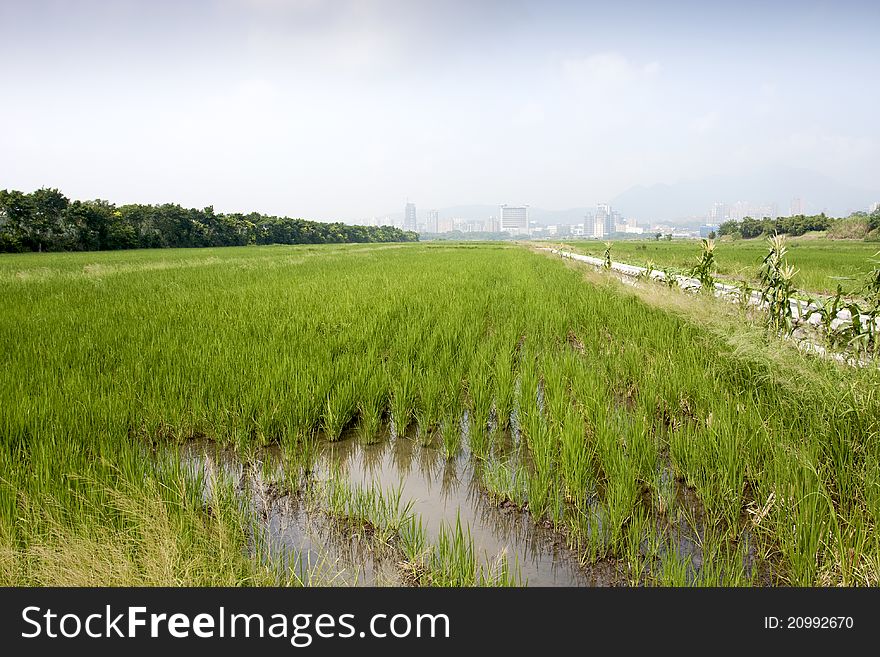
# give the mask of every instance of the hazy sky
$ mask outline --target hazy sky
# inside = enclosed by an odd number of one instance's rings
[[[421,209],[468,203],[525,203],[544,208],[583,207],[632,187],[776,165],[809,168],[857,186],[877,188],[880,177],[880,2],[731,2],[725,8],[709,2],[579,2],[367,0],[245,0],[163,1],[0,0],[0,188],[58,187],[73,198],[105,198],[118,203],[176,201],[188,206],[214,205],[220,211],[251,210],[323,219],[354,219],[401,210],[408,197]]]

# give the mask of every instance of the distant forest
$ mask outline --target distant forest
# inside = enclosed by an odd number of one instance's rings
[[[113,250],[141,248],[171,248],[237,246],[253,244],[310,244],[331,243],[418,242],[418,234],[388,226],[377,227],[348,225],[338,222],[328,223],[251,213],[215,213],[212,207],[189,209],[170,203],[159,205],[130,204],[118,206],[103,200],[71,201],[56,189],[43,188],[30,193],[0,189],[0,252]]]

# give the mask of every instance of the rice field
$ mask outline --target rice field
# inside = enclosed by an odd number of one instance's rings
[[[839,283],[845,293],[856,292],[864,283],[865,276],[872,268],[871,260],[880,250],[880,243],[849,240],[831,240],[819,238],[793,238],[788,240],[788,260],[797,270],[794,282],[796,288],[813,293],[834,293]],[[689,270],[696,264],[700,251],[699,240],[661,240],[645,239],[615,241],[612,248],[613,258],[617,261],[644,267],[651,263],[658,269],[671,268],[677,272]],[[756,284],[758,270],[767,250],[766,239],[718,241],[715,254],[719,275]],[[579,241],[565,242],[577,252],[594,257],[602,257],[606,246],[600,241]]]
[[[805,355],[756,326],[742,325],[730,304],[663,288],[626,286],[615,278],[516,244],[445,244],[289,246],[2,256],[0,269],[0,585],[365,585],[486,586],[541,584],[708,585],[877,585],[880,578],[880,375],[877,368],[849,368]]]

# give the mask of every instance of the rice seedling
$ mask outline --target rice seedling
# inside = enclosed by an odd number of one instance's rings
[[[509,502],[519,507],[526,506],[528,499],[526,484],[526,472],[515,463],[507,463],[494,459],[485,463],[482,469],[482,482],[492,501],[497,504],[504,504]]]
[[[657,286],[626,287],[612,277],[512,245],[412,245],[404,247],[338,246],[15,256],[0,258],[0,437],[0,583],[303,583],[272,546],[264,517],[282,497],[337,522],[366,549],[391,554],[415,584],[510,583],[516,566],[479,551],[465,521],[432,538],[400,487],[382,488],[372,474],[381,468],[386,423],[396,471],[430,470],[439,496],[462,463],[473,468],[475,490],[486,492],[496,514],[528,511],[536,531],[558,531],[586,566],[608,557],[626,565],[629,583],[752,584],[757,569],[774,584],[876,583],[880,550],[876,536],[880,512],[880,405],[877,368],[846,368],[800,354],[783,341],[735,322],[712,299],[667,293]],[[345,477],[364,476],[361,488],[327,482],[326,454],[341,449]],[[194,445],[212,457],[211,468],[191,465]],[[357,449],[350,451],[349,428],[357,429]],[[82,553],[83,568],[62,567]],[[224,454],[235,454],[235,468],[220,463]],[[716,253],[719,273],[730,248]],[[405,438],[415,421],[419,440]]]
[[[483,563],[475,550],[469,529],[461,524],[461,519],[457,518],[454,527],[441,527],[436,543],[431,551],[426,564],[425,582],[435,586],[513,586],[519,583],[515,563],[512,569],[503,553],[489,563]]]

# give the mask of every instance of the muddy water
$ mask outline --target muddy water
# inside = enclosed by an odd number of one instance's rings
[[[347,435],[339,442],[320,442],[320,453],[313,476],[318,481],[340,476],[353,487],[379,486],[384,492],[401,487],[403,502],[413,501],[413,511],[421,520],[431,543],[437,538],[441,525],[454,527],[457,520],[470,531],[476,555],[484,566],[494,565],[503,556],[524,586],[575,586],[615,584],[614,568],[604,563],[583,570],[557,534],[536,524],[527,513],[511,507],[500,508],[490,503],[480,488],[471,458],[463,454],[450,460],[436,447],[424,446],[408,437],[386,437],[374,445],[362,445],[354,435]],[[383,550],[333,523],[326,515],[302,503],[300,496],[285,494],[266,481],[262,460],[280,463],[277,453],[267,451],[245,466],[231,450],[218,449],[214,444],[190,443],[186,448],[184,458],[194,472],[202,471],[208,483],[218,468],[234,479],[240,490],[249,489],[261,521],[262,539],[306,580],[315,583],[376,585],[401,585],[398,557],[392,550]]]

